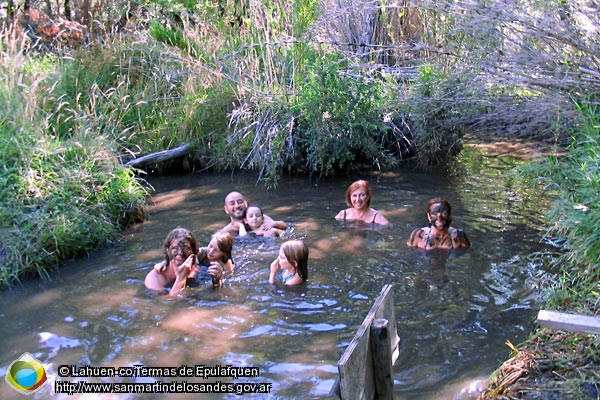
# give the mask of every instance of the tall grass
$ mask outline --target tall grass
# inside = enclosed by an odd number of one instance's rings
[[[547,300],[549,308],[561,310],[596,314],[600,308],[599,298],[600,290],[600,233],[597,228],[600,223],[600,139],[600,109],[596,102],[576,104],[582,116],[582,124],[573,129],[572,142],[567,155],[560,157],[551,157],[522,171],[524,175],[533,181],[542,185],[548,194],[556,198],[547,214],[549,224],[546,236],[561,246],[560,256],[555,259],[554,264],[557,280],[551,288]]]
[[[85,118],[73,108],[63,122],[69,128],[61,132],[58,128],[61,124],[48,106],[62,95],[56,91],[62,80],[72,80],[71,76],[59,73],[61,63],[56,60],[38,59],[28,56],[24,44],[7,35],[3,39],[4,50],[0,55],[0,107],[2,114],[0,121],[0,161],[4,167],[0,172],[0,287],[10,286],[23,279],[35,275],[45,277],[50,269],[69,259],[110,243],[116,238],[122,227],[144,217],[146,189],[132,172],[118,163],[118,143],[97,127],[102,126],[99,116],[89,106],[83,107],[90,114]]]
[[[322,11],[322,4],[313,0],[297,0],[290,2],[277,1],[256,3],[245,11],[242,25],[237,33],[216,41],[209,64],[221,73],[232,85],[237,100],[229,113],[229,128],[227,142],[232,158],[239,167],[257,170],[267,186],[274,186],[282,172],[307,173],[324,176],[350,172],[360,167],[383,168],[393,166],[409,152],[406,134],[394,121],[401,112],[395,94],[396,83],[377,73],[365,74],[358,64],[333,47],[313,43],[315,22]],[[211,20],[207,17],[204,24],[211,25]],[[218,24],[212,24],[214,30],[220,28]]]

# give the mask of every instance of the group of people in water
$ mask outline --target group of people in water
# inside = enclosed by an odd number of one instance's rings
[[[263,212],[260,206],[248,203],[240,192],[231,192],[225,198],[224,211],[231,219],[224,228],[213,234],[207,246],[200,248],[197,240],[193,233],[187,229],[179,227],[170,231],[163,243],[164,259],[155,265],[145,278],[145,286],[150,289],[176,294],[186,287],[210,282],[215,287],[220,287],[225,277],[232,275],[235,267],[232,257],[234,235],[241,236],[253,235],[268,237],[279,237],[287,228],[287,224],[283,221],[274,220]],[[430,225],[413,230],[406,245],[426,250],[441,249],[453,249],[471,246],[464,230],[451,227],[452,213],[450,203],[444,198],[433,198],[428,203],[426,214]],[[270,265],[269,284],[280,282],[285,285],[296,285],[306,282],[308,278],[308,265],[309,249],[302,240],[289,240],[282,243],[278,256]],[[367,181],[359,180],[352,183],[346,191],[346,201],[348,208],[342,210],[334,217],[338,221],[361,221],[369,224],[386,225],[390,223],[385,216],[370,206],[371,202],[371,192]]]

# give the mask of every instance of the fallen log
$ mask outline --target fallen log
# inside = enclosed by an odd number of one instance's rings
[[[129,161],[124,165],[135,168],[139,168],[147,166],[174,159],[186,155],[189,151],[190,146],[187,142],[186,144],[179,146],[175,148],[154,153],[149,154]]]

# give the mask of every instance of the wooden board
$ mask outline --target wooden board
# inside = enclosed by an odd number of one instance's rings
[[[540,325],[545,328],[564,331],[596,334],[600,334],[600,317],[588,316],[544,310],[540,310],[537,319]]]
[[[383,318],[389,320],[389,335],[392,352],[392,364],[397,360],[399,353],[399,344],[400,340],[397,334],[392,285],[385,285],[348,347],[343,354],[338,363],[339,378],[339,389],[338,394],[342,400],[361,400],[365,399],[372,400],[375,396],[375,389],[373,367],[373,359],[370,347],[370,327],[374,319]]]

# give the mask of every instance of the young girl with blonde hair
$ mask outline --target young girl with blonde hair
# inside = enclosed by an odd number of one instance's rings
[[[283,243],[280,248],[278,258],[273,261],[270,266],[270,270],[269,283],[274,285],[277,281],[277,275],[280,269],[282,271],[280,279],[284,285],[295,285],[303,283],[307,280],[308,271],[307,271],[309,251],[305,243],[301,240],[291,240]]]

